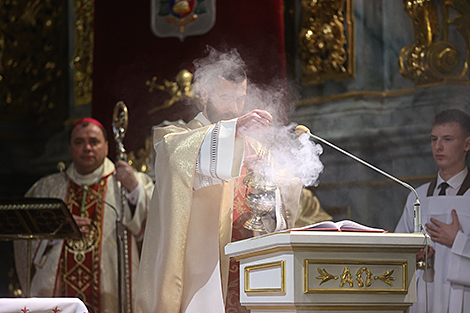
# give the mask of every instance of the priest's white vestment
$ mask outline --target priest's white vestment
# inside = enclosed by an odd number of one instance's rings
[[[148,227],[144,239],[136,302],[136,312],[141,313],[213,313],[225,312],[224,302],[227,288],[229,259],[224,253],[224,246],[231,241],[233,202],[233,179],[240,175],[244,157],[244,141],[236,137],[236,119],[219,122],[213,125],[201,113],[187,125],[170,126],[154,129],[154,145],[156,152],[155,171],[156,183],[149,213]],[[301,189],[301,181],[297,181],[283,190],[283,202],[288,218],[288,223],[295,221]]]

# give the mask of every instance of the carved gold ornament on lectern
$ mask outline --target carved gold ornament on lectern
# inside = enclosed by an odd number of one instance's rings
[[[339,80],[354,77],[355,73],[354,60],[354,27],[352,15],[352,0],[302,0],[302,24],[299,36],[300,54],[302,69],[302,84],[317,84],[329,79]]]
[[[469,82],[468,67],[470,59],[470,2],[466,0],[442,0],[442,8],[440,12],[434,0],[404,0],[405,11],[413,20],[415,39],[414,45],[407,46],[401,49],[399,57],[399,65],[400,71],[403,76],[419,85],[442,82]],[[453,40],[463,40],[466,48],[459,50],[456,46],[458,42],[450,42],[449,30],[453,26],[459,33],[461,38],[453,38]],[[450,19],[450,11],[456,11],[455,17]],[[441,13],[442,26],[439,23],[439,13]]]
[[[317,293],[325,293],[336,292],[347,293],[351,292],[356,293],[375,293],[379,292],[396,293],[406,293],[408,289],[407,280],[407,269],[408,265],[406,261],[366,260],[351,260],[343,259],[339,260],[321,259],[304,259],[304,294]],[[315,269],[321,275],[314,275]]]
[[[320,279],[321,279],[320,285],[326,282],[327,282],[332,279],[337,280],[338,278],[338,276],[328,273],[326,269],[317,268],[320,275],[315,278]]]

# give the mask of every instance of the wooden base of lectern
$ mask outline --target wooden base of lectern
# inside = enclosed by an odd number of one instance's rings
[[[305,313],[330,312],[401,312],[416,302],[416,285],[415,254],[429,242],[429,238],[421,234],[409,234],[350,232],[291,231],[261,236],[227,244],[225,248],[226,254],[240,261],[240,302],[254,313],[268,313],[278,312],[287,313],[300,312]]]

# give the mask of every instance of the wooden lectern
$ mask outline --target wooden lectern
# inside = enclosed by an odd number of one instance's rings
[[[77,239],[81,238],[81,233],[70,212],[65,204],[61,199],[49,198],[23,198],[19,199],[14,199],[0,200],[0,240],[28,240],[28,284],[25,296],[30,297],[31,267],[31,240],[44,239]]]
[[[276,312],[289,313],[300,312],[304,313],[331,312],[345,313],[350,312],[401,312],[416,302],[416,254],[431,241],[423,234],[406,234],[362,232],[310,231],[287,231],[278,233],[265,235],[227,244],[225,248],[226,254],[240,261],[240,303],[255,313],[271,313]]]

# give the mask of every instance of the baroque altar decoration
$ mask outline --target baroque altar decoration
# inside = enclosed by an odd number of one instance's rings
[[[175,77],[175,81],[170,81],[166,79],[163,80],[163,85],[157,84],[157,78],[155,75],[151,80],[147,80],[146,84],[149,88],[149,92],[153,92],[155,88],[156,89],[166,92],[170,97],[170,99],[166,99],[162,105],[153,108],[148,111],[148,115],[153,114],[160,110],[165,109],[170,107],[177,102],[181,101],[186,102],[189,100],[194,99],[192,82],[193,78],[193,74],[185,69],[181,69]]]
[[[352,0],[302,0],[302,23],[299,35],[299,49],[302,68],[302,84],[307,85],[321,83],[328,79],[341,80],[355,77],[354,33],[354,21],[352,15]]]
[[[67,44],[67,9],[64,1],[55,0],[39,1],[32,1],[21,0],[17,1],[2,1],[0,8],[0,117],[4,120],[30,120],[39,124],[60,125],[65,119],[66,112],[61,104],[67,100],[66,88],[67,66],[68,61],[66,57]]]
[[[157,90],[165,92],[169,98],[165,99],[163,103],[148,110],[147,114],[152,115],[162,110],[167,109],[180,102],[186,105],[197,105],[198,101],[194,96],[193,89],[193,74],[186,69],[181,69],[173,80],[163,79],[163,84],[157,84],[157,76],[153,76],[151,80],[147,80],[145,84],[148,86],[148,92],[151,93]],[[153,168],[154,159],[153,150],[152,137],[148,135],[145,139],[144,149],[143,148],[136,152],[130,151],[127,157],[130,164],[138,171],[150,174]],[[159,125],[167,125],[184,123],[182,120],[174,122],[165,121]]]
[[[151,29],[155,35],[162,38],[171,37],[176,37],[183,41],[185,37],[205,34],[211,30],[215,23],[216,9],[215,0],[151,0]]]
[[[400,72],[403,76],[419,85],[438,83],[469,83],[468,68],[470,61],[470,3],[466,0],[443,0],[440,9],[434,0],[404,0],[405,11],[413,21],[415,39],[415,43],[401,49],[399,56],[399,66]],[[455,28],[457,36],[451,36]]]

